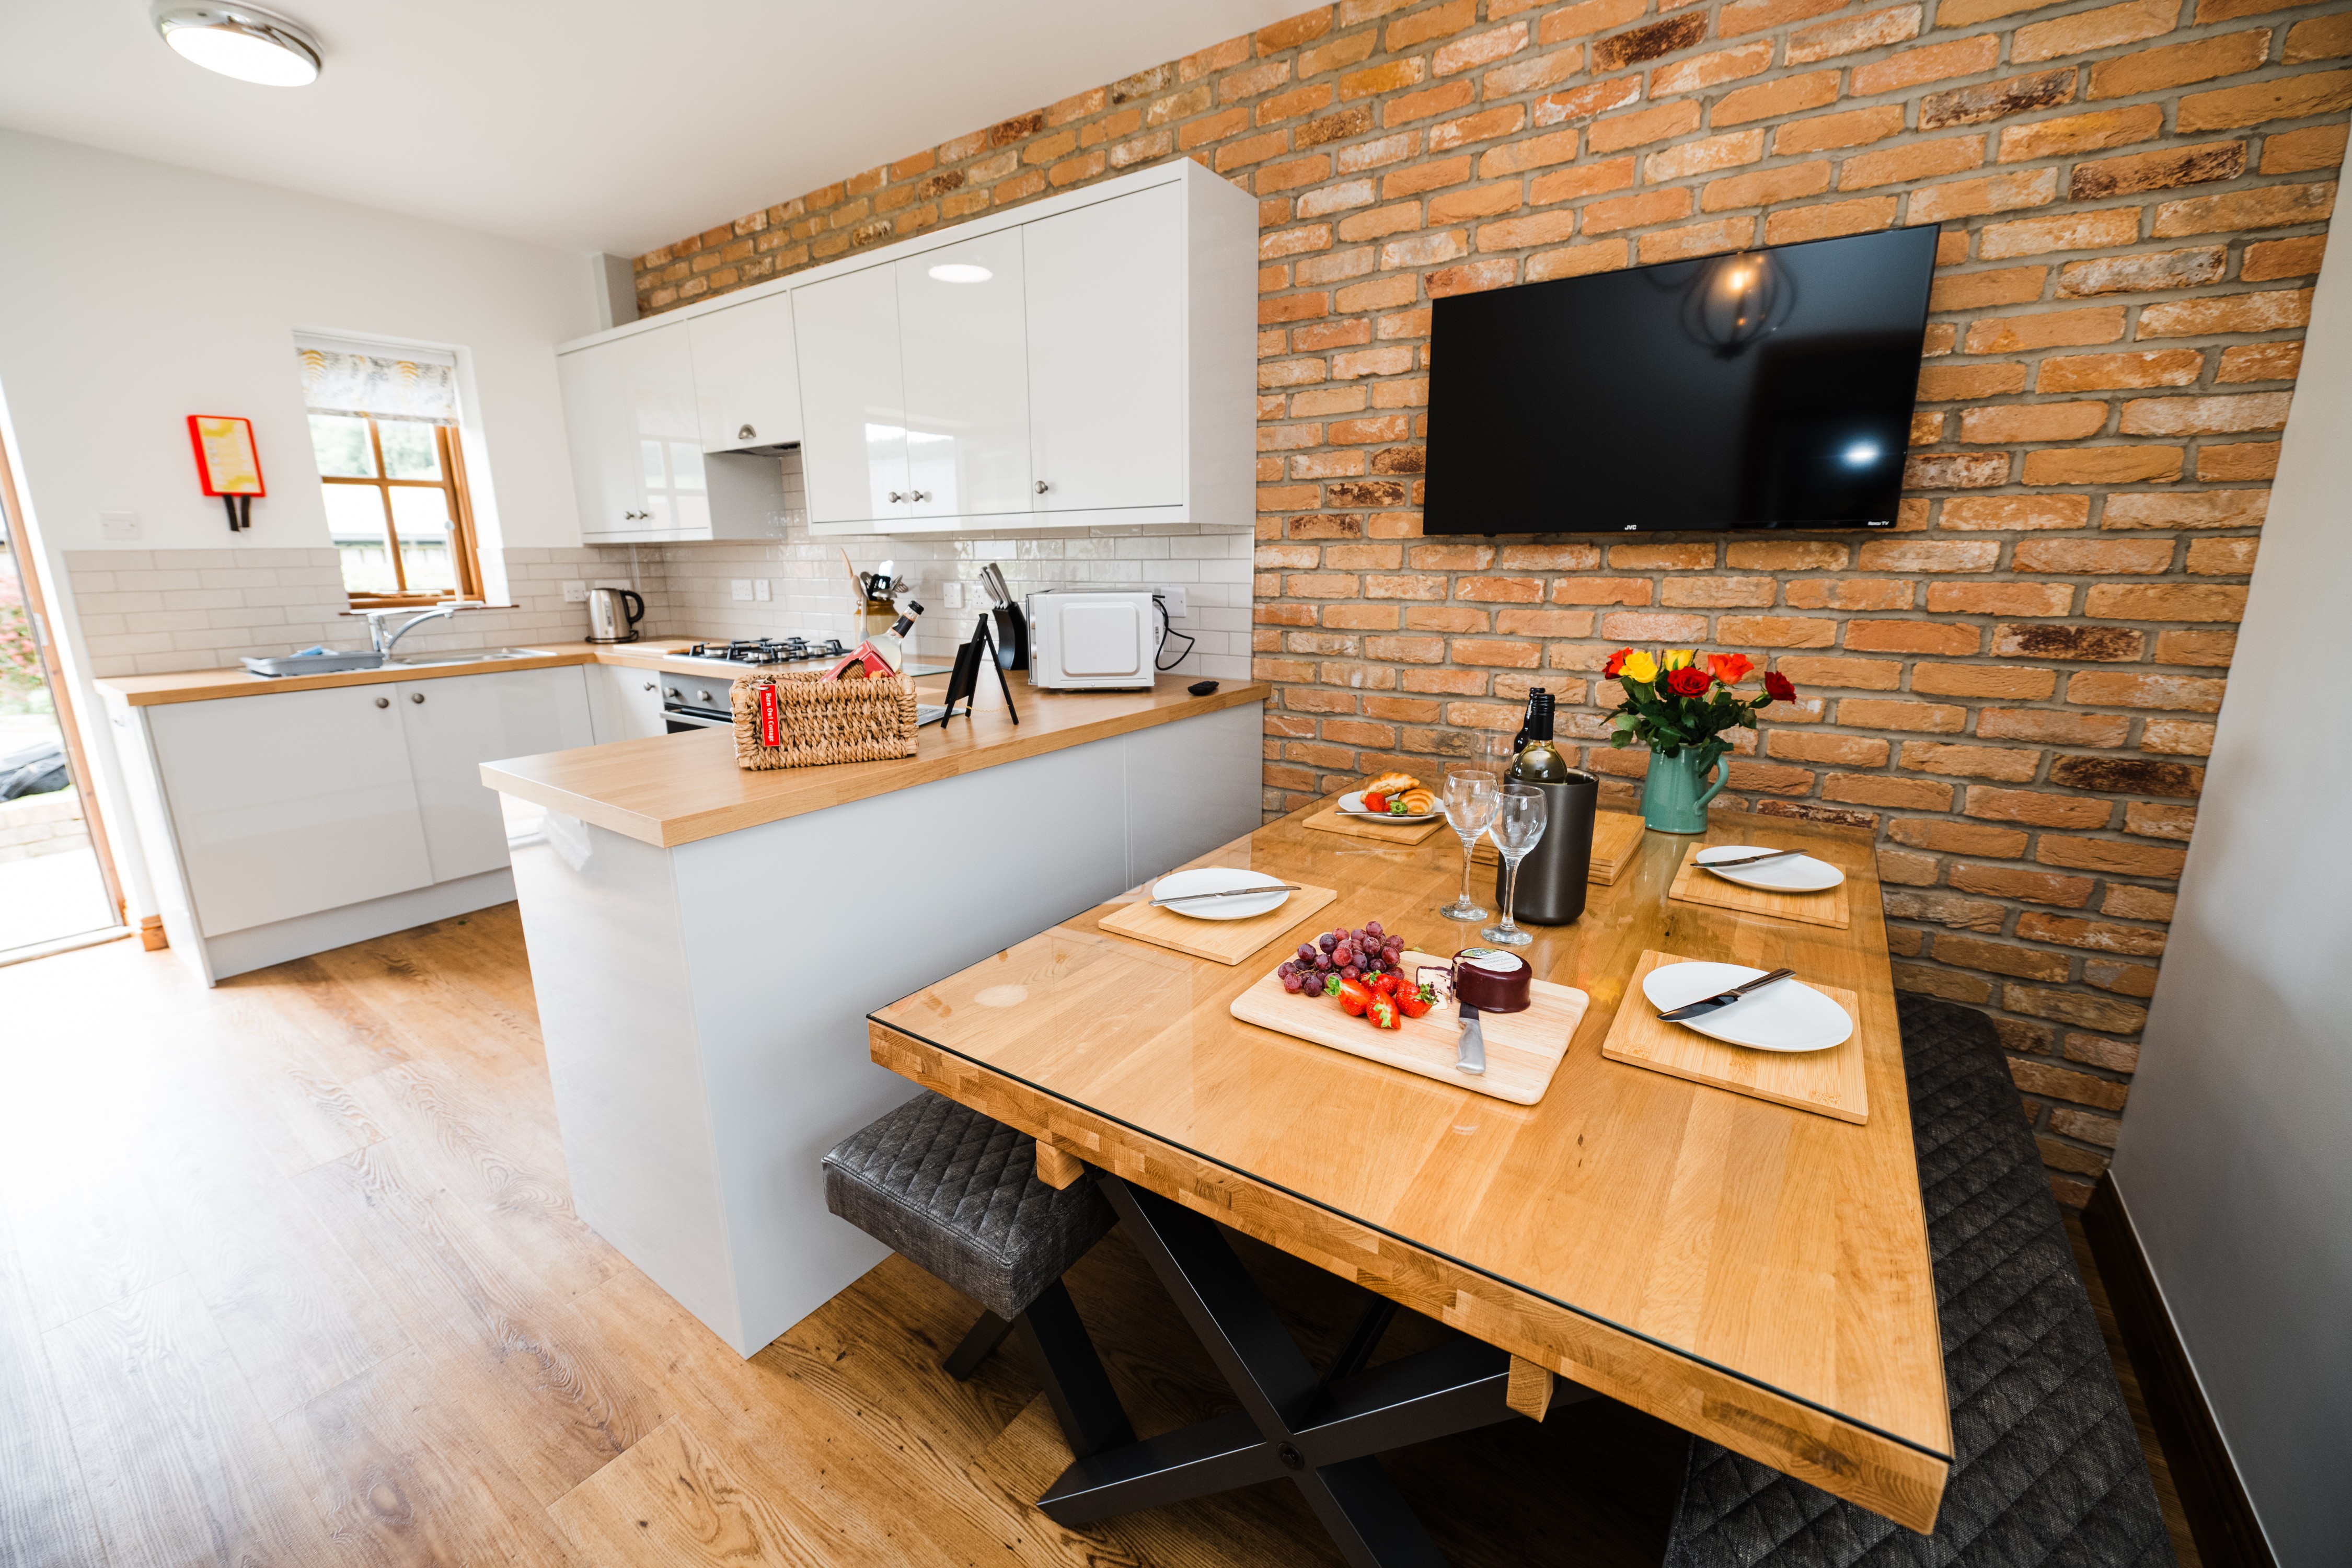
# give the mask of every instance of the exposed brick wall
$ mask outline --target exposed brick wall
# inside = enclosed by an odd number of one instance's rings
[[[1599,740],[1614,692],[1597,669],[1615,645],[1696,644],[1760,654],[1801,688],[1738,755],[1717,811],[1832,818],[1876,830],[1899,984],[1991,1009],[2062,1195],[2079,1201],[2115,1139],[2244,597],[2346,139],[2352,20],[2343,6],[2200,0],[2064,5],[1970,0],[1862,8],[1829,0],[1590,0],[1553,6],[1499,0],[1346,0],[773,206],[638,259],[641,304],[656,311],[1169,156],[1192,155],[1261,198],[1258,670],[1280,689],[1267,717],[1267,809],[1286,809],[1368,769],[1434,767],[1477,731],[1508,726],[1529,683],[1551,687],[1576,740]],[[1441,295],[1763,244],[1927,223],[1944,229],[1903,517],[1896,535],[1419,542],[1429,300]],[[1582,759],[1630,804],[1643,759],[1599,746]]]

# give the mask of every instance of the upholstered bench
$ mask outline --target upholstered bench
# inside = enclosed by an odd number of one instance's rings
[[[1923,1536],[1715,1445],[1694,1439],[1665,1561],[1670,1568],[1849,1568],[1854,1564],[1985,1568],[2158,1568],[2175,1562],[2147,1467],[1991,1023],[1979,1012],[1908,994],[1898,1002],[1916,1149],[1938,1298],[1956,1454],[1934,1533]]]
[[[823,1158],[828,1208],[982,1305],[982,1317],[944,1364],[958,1380],[967,1379],[1009,1332],[1019,1331],[1076,1457],[1133,1441],[1132,1430],[1060,1279],[1116,1222],[1091,1171],[1060,1192],[1035,1178],[1035,1141],[940,1095],[926,1090],[839,1143]]]

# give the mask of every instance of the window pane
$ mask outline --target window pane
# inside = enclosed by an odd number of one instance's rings
[[[309,417],[316,458],[321,476],[364,478],[376,477],[365,419],[360,417],[311,414]]]
[[[446,490],[396,486],[390,492],[408,593],[453,593],[457,584],[450,547],[452,532]],[[387,441],[387,465],[391,461]]]
[[[321,485],[332,540],[338,551],[347,591],[387,593],[399,591],[385,530],[382,493],[375,486],[329,484]]]
[[[442,478],[435,434],[436,426],[414,421],[378,419],[377,426],[387,479],[436,480]]]

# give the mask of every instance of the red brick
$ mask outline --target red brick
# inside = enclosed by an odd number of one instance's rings
[[[2201,584],[2108,584],[2094,585],[2086,596],[2085,614],[2093,618],[2200,623],[2242,621],[2248,590],[2242,587]]]
[[[2242,345],[2225,349],[2215,375],[2216,382],[2225,384],[2295,379],[2300,370],[2303,346],[2300,342],[2281,342]]]
[[[2162,664],[2192,665],[2226,669],[2234,658],[2236,637],[2235,630],[2182,630],[2161,631],[2157,639],[2156,661]],[[2147,749],[2156,749],[2151,740]]]
[[[2173,30],[2179,11],[2175,0],[2128,0],[2122,4],[2019,27],[2011,40],[2011,58],[2014,62],[2024,63],[2111,47],[2156,37]]]
[[[1717,35],[1727,37],[1748,32],[1764,30],[1841,8],[1843,0],[1731,0],[1720,9],[1717,20]]]
[[[2037,844],[2036,859],[2044,864],[2097,872],[2159,878],[2178,878],[2185,858],[2185,851],[2158,846],[2043,835]]]
[[[1526,23],[1518,22],[1468,37],[1455,39],[1440,47],[1433,57],[1433,72],[1440,77],[1488,65],[1515,54],[1525,47],[1529,38]]]
[[[1742,165],[1759,160],[1763,154],[1765,133],[1760,128],[1696,140],[1645,155],[1643,164],[1643,174],[1654,183]]]
[[[2191,349],[2108,354],[2052,357],[2042,361],[2035,389],[2044,394],[2116,388],[2189,385],[2196,380],[2203,366],[2203,353]]]
[[[2021,868],[1959,863],[1949,868],[1948,882],[1956,890],[2064,908],[2080,908],[2086,905],[2095,883],[2089,879]],[[2011,830],[1985,829],[2015,840],[2014,848],[2004,847],[1990,853],[2022,855],[2026,835]],[[1971,793],[1985,793],[1980,787]]]
[[[2049,744],[2112,747],[2123,745],[2128,738],[2129,720],[2118,715],[2082,714],[2055,710],[2026,709],[1985,709],[1979,711],[1976,733],[1984,738],[2032,741]]]
[[[2076,73],[2071,67],[1935,92],[1920,100],[1918,127],[1923,132],[1961,124],[1976,124],[2069,102],[2074,95]],[[1939,0],[1938,21],[1942,26],[1961,26],[1983,17],[1958,18],[1956,8],[1964,10],[1969,0]],[[2019,4],[2011,9],[2032,8]]]
[[[1970,625],[1920,620],[1858,620],[1848,624],[1843,646],[1850,651],[1934,654],[1947,656],[1976,655],[1980,649],[1980,632]]]
[[[1893,690],[1900,689],[1904,668],[1900,662],[1813,656],[1785,655],[1775,660],[1775,668],[1800,687]]]
[[[2065,584],[2009,581],[2001,582],[1940,582],[1928,584],[1927,609],[1932,613],[2019,616],[2052,616],[2068,614],[2074,590]],[[1973,637],[1965,652],[1977,652]]]
[[[2039,441],[2074,441],[2099,433],[2105,422],[2109,407],[2104,401],[2021,405],[1971,408],[1962,411],[1961,441],[1977,444],[2000,444]]]
[[[2000,942],[1948,934],[1937,938],[1933,953],[1938,963],[2033,980],[2062,982],[2070,977],[2072,962],[2069,957]],[[2024,1064],[2012,1061],[2011,1068],[2021,1073],[2036,1070]],[[2021,1082],[2021,1086],[2051,1092],[2045,1085]],[[2108,1089],[2121,1089],[2104,1080],[2093,1080]],[[2056,1069],[2041,1068],[2041,1072],[2053,1072]]]
[[[2125,447],[2058,447],[2025,454],[2025,482],[2030,485],[2121,485],[2167,483],[2180,477],[2182,447],[2136,445]],[[2035,500],[2090,500],[2090,496],[2036,497]]]
[[[1830,773],[1822,780],[1822,799],[1826,800],[1902,809],[1948,810],[1952,803],[1953,786],[1926,780],[1886,775],[1851,773]]]
[[[1645,264],[1739,250],[1754,243],[1756,220],[1749,216],[1719,219],[1639,236],[1636,245],[1641,261]]]
[[[2225,682],[2218,679],[2156,674],[2139,674],[2119,670],[2089,670],[2074,673],[2068,681],[2066,700],[2078,704],[2178,711],[2215,712],[2220,707]]]
[[[2308,325],[2313,290],[2305,289],[2263,290],[2227,297],[2166,301],[2143,308],[2137,332],[2137,337],[2200,336],[2224,333],[2270,331]]]
[[[2162,106],[2151,103],[2081,113],[2004,128],[1998,138],[1998,161],[2004,163],[2074,154],[2151,141],[2162,134]]]
[[[1556,170],[1538,176],[1528,185],[1528,196],[1531,205],[1540,205],[1630,188],[1633,183],[1634,160],[1629,156]]]
[[[2251,574],[2260,542],[2249,536],[2197,540],[2190,542],[2186,558],[2187,568],[2193,574]]]
[[[1851,92],[1857,97],[1897,90],[1934,80],[1977,74],[1993,68],[1999,58],[2000,39],[1997,35],[1986,34],[1900,52],[1874,63],[1853,68]]]
[[[2085,345],[2116,342],[2124,335],[2125,310],[2118,305],[1987,319],[1970,325],[1965,347],[1970,354],[1994,354],[2057,346]]]
[[[1637,100],[1640,95],[1640,79],[1636,75],[1591,84],[1567,91],[1545,95],[1535,101],[1532,111],[1533,123],[1540,127],[1589,119]]]
[[[1832,69],[1780,79],[1732,91],[1717,101],[1710,121],[1717,130],[1760,120],[1777,119],[1832,103],[1839,98],[1838,71]],[[1685,105],[1692,110],[1691,126],[1696,125],[1696,106]]]
[[[2011,700],[2047,700],[2056,689],[2056,674],[2053,670],[1976,665],[1922,662],[1914,668],[1910,689],[1916,694],[1984,698]]]
[[[2151,233],[2158,238],[2324,222],[2331,214],[2336,187],[2333,181],[2269,185],[2221,195],[2165,203],[2157,207]]]
[[[2016,548],[2012,563],[2016,570],[2097,576],[2158,574],[2169,571],[2175,545],[2168,540],[2024,540]]]
[[[1903,109],[1898,105],[1886,105],[1825,115],[1782,124],[1774,132],[1773,152],[1778,154],[1801,153],[1865,144],[1900,132],[1903,128]]]
[[[1659,603],[1671,607],[1764,607],[1772,605],[1777,587],[1776,580],[1767,577],[1669,577],[1664,583]],[[1824,643],[1807,646],[1828,646]]]
[[[1764,205],[1826,191],[1830,183],[1830,164],[1825,161],[1815,161],[1711,181],[1705,186],[1701,205],[1707,211]]]
[[[1889,7],[1797,30],[1789,36],[1786,58],[1790,65],[1810,63],[1907,41],[1919,34],[1923,9],[1915,4]]]
[[[2093,64],[2087,97],[2095,100],[2140,95],[2234,74],[2259,67],[2265,56],[2271,37],[2266,30],[2255,29],[2153,49],[2136,51]]]
[[[2338,113],[2352,103],[2352,70],[2307,72],[2235,88],[2227,88],[2181,98],[2176,114],[2176,130],[2182,134]]]
[[[1896,197],[1887,196],[1773,211],[1766,218],[1767,243],[1780,244],[1871,231],[1893,226],[1897,204]]]
[[[1871,700],[1847,697],[1840,701],[1836,716],[1839,724],[1913,731],[1958,733],[1964,728],[1968,710],[1954,706],[1890,700]]]
[[[1834,646],[1838,623],[1828,618],[1777,616],[1725,616],[1717,622],[1716,641],[1737,647],[1776,648],[1822,648]]]
[[[2201,445],[2199,451],[2198,476],[2202,480],[2240,480],[2267,479],[2274,477],[2278,448],[2276,442],[2218,446]]]
[[[2025,267],[1957,274],[1935,279],[1932,282],[1929,307],[1931,311],[1969,310],[2036,300],[2040,298],[2050,269],[2045,267]]]
[[[2260,172],[2265,174],[2283,174],[2318,170],[2335,170],[2344,162],[2347,145],[2347,127],[2341,122],[2271,134],[2264,138]]]
[[[1760,74],[1770,66],[1773,45],[1765,41],[1736,47],[1718,50],[1659,68],[1652,75],[1651,90],[1653,97],[1692,91]]]
[[[2183,494],[2130,493],[2111,496],[2105,508],[2101,527],[2107,530],[2182,528],[2248,528],[2259,526],[2264,519],[2269,493],[2267,489],[2233,489]]]
[[[1589,148],[1595,153],[1615,152],[1682,135],[1699,127],[1701,111],[1697,103],[1685,100],[1596,119],[1585,133]],[[1725,124],[1718,106],[1717,124]]]
[[[2138,207],[2113,208],[2006,222],[1987,226],[1979,237],[1979,255],[1987,260],[2071,250],[2103,249],[2129,245],[2138,238],[2141,215]]]
[[[1847,767],[1878,768],[1887,763],[1891,750],[1889,742],[1882,739],[1835,734],[1773,730],[1767,738],[1767,749],[1769,755],[1791,761],[1835,764]]]
[[[2192,397],[2164,397],[2129,400],[2124,405],[2119,430],[2129,435],[2194,435],[2281,429],[2285,423],[2290,394],[2280,392]]]

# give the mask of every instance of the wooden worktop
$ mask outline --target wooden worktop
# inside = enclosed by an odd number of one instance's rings
[[[97,679],[92,684],[136,707],[267,694],[467,676],[503,670],[521,670],[597,663],[710,675],[721,674],[707,661],[678,661],[674,656],[696,639],[662,638],[625,645],[566,642],[533,643],[528,646],[545,649],[542,657],[471,660],[425,666],[394,666],[301,676],[264,677],[240,668]]]
[[[1192,677],[1162,675],[1150,691],[1045,692],[1016,684],[1017,727],[1000,704],[919,731],[918,755],[911,759],[767,771],[744,770],[736,765],[734,734],[725,728],[637,740],[482,764],[482,780],[494,789],[658,847],[680,845],[1080,744],[1267,699],[1271,689],[1263,684],[1229,683],[1204,698],[1188,694]]]
[[[1377,919],[1423,950],[1445,952],[1476,938],[1432,912],[1458,889],[1460,854],[1451,838],[1387,847],[1302,826],[1313,805],[1195,862],[1243,868],[1338,891],[1338,901],[1235,968],[1106,933],[1101,920],[1140,895],[1087,912],[871,1015],[875,1060],[1082,1160],[1126,1177],[1555,1372],[1923,1531],[1931,1527],[1953,1449],[1939,1331],[1872,844],[1856,831],[1742,816],[1705,840],[1801,848],[1844,869],[1851,887],[1852,928],[1840,931],[1668,900],[1690,838],[1650,833],[1633,868],[1568,927],[1539,927],[1525,955],[1539,976],[1587,991],[1592,1003],[1543,1100],[1523,1108],[1238,1021],[1229,1006],[1305,933]],[[1772,968],[1856,993],[1870,1117],[1858,1126],[1604,1058],[1601,1045],[1643,950]]]

